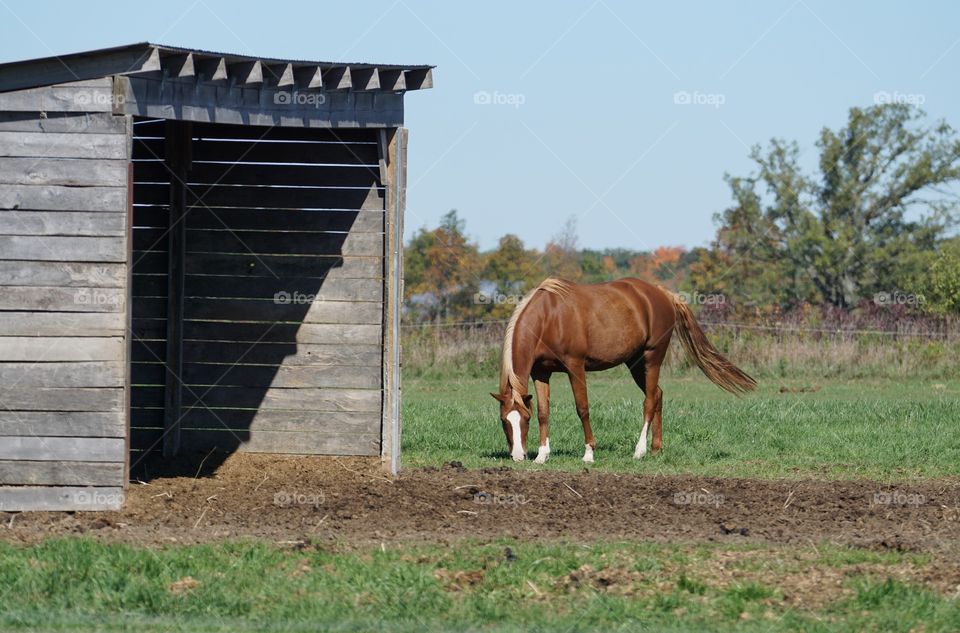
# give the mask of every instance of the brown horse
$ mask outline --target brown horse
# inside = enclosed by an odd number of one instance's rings
[[[593,462],[596,444],[590,425],[585,373],[627,364],[635,382],[645,394],[643,423],[634,457],[639,459],[647,453],[647,429],[652,425],[652,451],[657,454],[662,448],[662,391],[658,384],[660,370],[673,332],[677,333],[688,355],[712,382],[734,394],[752,390],[756,385],[755,380],[735,366],[709,342],[690,309],[681,297],[661,287],[630,278],[600,284],[582,285],[555,278],[548,278],[523,298],[514,311],[507,326],[504,340],[499,393],[490,394],[500,402],[500,419],[514,461],[525,460],[532,396],[528,392],[528,380],[533,377],[537,399],[540,443],[536,463],[544,463],[550,452],[548,431],[550,376],[557,371],[568,374],[585,438],[584,462]]]

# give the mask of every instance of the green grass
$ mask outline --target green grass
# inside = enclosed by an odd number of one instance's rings
[[[598,444],[594,469],[626,472],[772,478],[795,477],[864,478],[889,480],[960,475],[960,381],[869,379],[857,380],[763,380],[758,391],[740,399],[725,393],[701,377],[664,380],[664,454],[638,461],[631,458],[642,422],[642,394],[622,369],[588,375],[592,427]],[[495,379],[451,378],[446,380],[414,378],[404,381],[404,411],[403,457],[405,466],[439,465],[455,459],[470,467],[510,464],[495,402],[487,393],[497,388]],[[582,468],[583,437],[566,376],[561,374],[552,379],[551,416],[551,459],[543,467],[528,461],[516,466],[522,469],[546,468],[576,470]],[[535,419],[528,440],[528,454],[535,455],[538,435]],[[816,392],[780,393],[780,388],[819,388]]]
[[[258,543],[234,543],[149,550],[64,538],[29,547],[0,546],[0,627],[13,630],[264,631],[544,631],[727,630],[786,631],[908,631],[922,623],[926,632],[960,629],[960,611],[954,601],[909,583],[890,580],[893,569],[921,571],[927,559],[903,553],[880,554],[830,548],[793,548],[790,556],[765,547],[687,546],[612,543],[588,546],[507,542],[451,548],[438,545],[354,552],[296,551]],[[797,580],[814,567],[833,569],[844,586],[811,609],[785,599],[784,594],[803,590]],[[737,555],[752,563],[752,571],[737,571],[741,578],[719,578],[712,572]],[[197,583],[177,594],[169,587],[188,576]]]

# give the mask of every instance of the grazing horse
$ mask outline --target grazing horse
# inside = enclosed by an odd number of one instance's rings
[[[757,383],[727,359],[709,342],[690,309],[681,297],[661,287],[636,279],[629,278],[598,284],[582,285],[556,278],[548,278],[526,295],[515,309],[508,323],[504,339],[499,393],[490,393],[500,404],[500,417],[512,458],[519,462],[526,458],[526,442],[531,416],[532,395],[528,393],[528,380],[533,377],[537,399],[540,443],[536,463],[544,463],[549,455],[549,381],[552,373],[561,372],[568,374],[585,439],[584,462],[593,462],[596,443],[591,429],[585,373],[627,364],[635,382],[645,394],[643,422],[634,457],[640,459],[647,453],[647,429],[652,425],[652,451],[657,454],[662,448],[662,390],[658,385],[660,370],[673,332],[677,333],[688,355],[712,382],[734,394],[752,390]]]

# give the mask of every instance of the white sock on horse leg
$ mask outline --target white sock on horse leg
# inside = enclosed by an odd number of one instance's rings
[[[649,423],[649,421],[645,420],[642,427],[640,438],[636,446],[634,457],[636,460],[641,458],[647,453],[647,434]]]
[[[549,457],[550,451],[549,438],[547,438],[545,444],[539,447],[537,456],[534,461],[539,464],[545,463]]]
[[[585,445],[585,452],[582,461],[588,463],[594,463],[594,453],[593,448],[589,445]]]

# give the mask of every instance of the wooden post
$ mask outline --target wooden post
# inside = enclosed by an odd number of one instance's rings
[[[402,255],[403,251],[403,215],[405,203],[407,131],[404,127],[380,131],[380,147],[387,151],[381,151],[380,169],[386,176],[386,209],[384,267],[383,372],[383,393],[382,442],[381,453],[383,465],[392,475],[399,471],[401,442],[400,387],[401,352],[400,347],[400,315],[403,292]]]
[[[166,383],[164,403],[163,457],[171,457],[177,454],[180,448],[180,420],[182,413],[182,370],[183,312],[185,240],[186,189],[185,184],[191,161],[191,123],[167,120],[165,131],[165,157],[171,180],[170,191],[167,316],[166,347]]]

